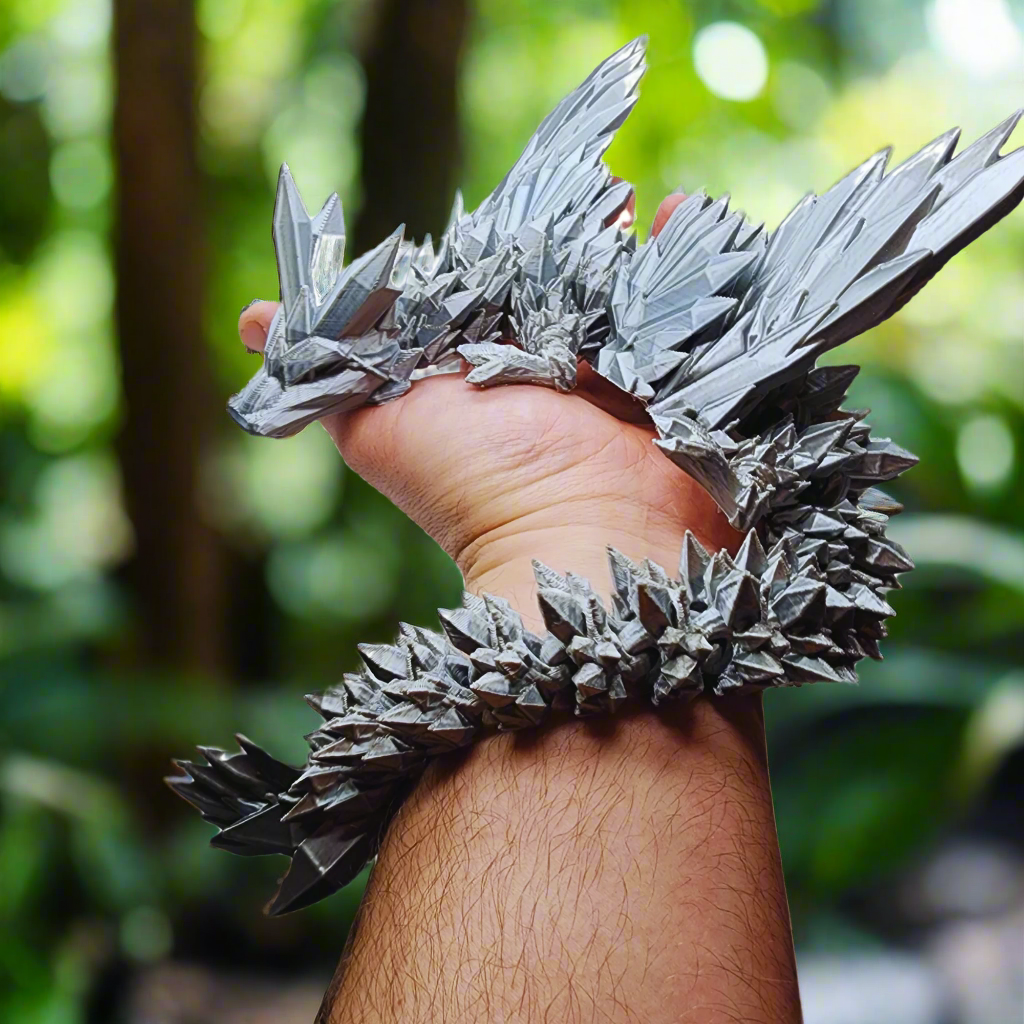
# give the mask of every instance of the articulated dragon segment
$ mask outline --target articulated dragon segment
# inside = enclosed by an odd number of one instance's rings
[[[709,691],[717,695],[816,681],[855,682],[854,664],[864,655],[878,656],[877,642],[892,611],[882,595],[910,565],[900,548],[883,539],[884,515],[847,501],[829,515],[788,525],[767,551],[753,529],[734,558],[724,551],[710,553],[687,532],[677,578],[651,562],[635,563],[614,550],[608,551],[615,593],[609,609],[584,579],[536,564],[538,600],[548,632],[543,638],[529,632],[513,609],[501,599],[466,595],[462,608],[439,612],[443,634],[404,624],[394,644],[360,645],[364,670],[346,675],[341,685],[309,700],[325,721],[309,738],[311,753],[302,773],[276,762],[242,737],[241,755],[200,747],[209,764],[179,763],[186,775],[170,779],[172,786],[222,830],[212,844],[241,854],[288,853],[294,861],[268,911],[277,914],[300,908],[347,884],[374,853],[389,819],[431,758],[464,747],[493,732],[540,726],[554,710],[589,715],[614,711],[630,698],[659,704]]]

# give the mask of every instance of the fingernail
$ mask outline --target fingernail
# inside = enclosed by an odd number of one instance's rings
[[[260,350],[264,347],[266,339],[266,333],[262,325],[255,321],[250,321],[242,327],[240,334],[243,345],[250,350]]]
[[[265,301],[260,298],[254,298],[244,305],[240,311],[239,316],[258,302]]]

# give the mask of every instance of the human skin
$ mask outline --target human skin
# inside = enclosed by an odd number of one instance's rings
[[[760,695],[697,700],[657,711],[638,704],[612,719],[560,721],[526,734],[500,734],[462,753],[435,760],[388,829],[351,939],[317,1020],[325,1024],[364,1022],[666,1022],[798,1024],[800,1013],[791,931],[771,800]],[[739,539],[703,490],[655,449],[641,409],[581,366],[580,386],[569,396],[530,386],[475,390],[458,375],[427,378],[398,401],[323,420],[348,465],[408,513],[457,561],[470,591],[505,596],[535,631],[544,628],[535,604],[532,559],[586,576],[602,594],[610,590],[605,545],[675,570],[684,532],[689,527],[707,548],[736,548]],[[243,312],[239,326],[245,346],[260,350],[277,304],[261,302]],[[658,231],[681,196],[672,196],[660,206],[653,229]]]

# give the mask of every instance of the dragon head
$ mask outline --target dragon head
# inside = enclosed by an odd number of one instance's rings
[[[273,222],[273,232],[282,304],[269,327],[263,366],[227,406],[231,416],[248,432],[265,436],[286,437],[321,416],[365,403],[368,394],[389,383],[406,361],[393,332],[381,323],[401,292],[395,276],[414,248],[403,240],[403,227],[343,269],[345,227],[341,203],[335,192],[313,218],[303,204],[287,165],[281,166]],[[331,387],[325,390],[321,381],[331,376]]]

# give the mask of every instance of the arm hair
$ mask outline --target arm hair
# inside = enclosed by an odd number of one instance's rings
[[[566,722],[530,735],[503,735],[433,765],[392,824],[375,867],[355,928],[318,1018],[318,1024],[514,1021],[526,1024],[554,1022],[799,1024],[800,1014],[790,928],[768,780],[759,696],[697,701],[658,716],[636,710],[611,720]]]

